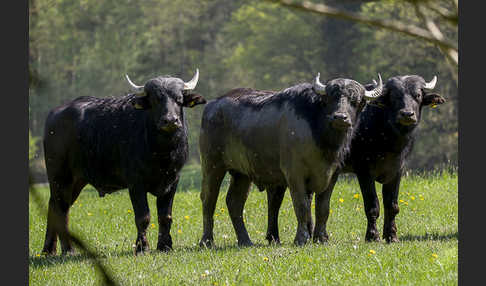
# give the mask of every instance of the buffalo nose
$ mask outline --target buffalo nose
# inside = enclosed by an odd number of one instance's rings
[[[333,118],[334,120],[338,120],[345,121],[347,119],[347,115],[343,114],[334,114]]]
[[[177,118],[167,118],[163,120],[163,123],[168,125],[172,125],[176,123],[177,122]]]
[[[405,117],[410,117],[414,116],[414,112],[412,111],[400,111],[400,114]]]

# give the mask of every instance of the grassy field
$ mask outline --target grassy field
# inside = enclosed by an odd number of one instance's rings
[[[448,172],[409,176],[403,179],[400,195],[400,211],[396,220],[400,242],[393,244],[364,242],[366,219],[357,180],[352,177],[339,180],[331,199],[331,213],[328,224],[330,242],[324,245],[309,244],[303,247],[297,247],[292,244],[296,229],[296,220],[288,191],[281,209],[279,221],[282,246],[269,246],[265,239],[267,213],[266,194],[252,189],[245,208],[244,218],[251,238],[256,246],[248,248],[238,248],[234,231],[225,205],[226,187],[222,188],[217,205],[215,221],[215,249],[199,249],[198,242],[202,234],[202,214],[199,196],[199,174],[196,167],[186,167],[183,172],[179,190],[175,197],[173,212],[174,219],[171,232],[175,250],[167,254],[154,251],[142,256],[134,256],[132,249],[136,234],[132,207],[126,190],[100,198],[95,190],[87,186],[72,208],[70,214],[70,229],[87,241],[102,257],[103,263],[122,285],[319,285],[325,284],[340,285],[456,285],[458,281],[458,174]],[[64,257],[44,257],[40,254],[45,233],[45,218],[31,197],[29,203],[29,285],[99,285],[101,280],[96,276],[92,261],[82,254]],[[148,195],[153,223],[149,226],[148,237],[151,248],[155,248],[157,241],[157,215],[154,196]],[[38,191],[47,206],[48,188],[42,186]],[[383,211],[377,224],[381,233],[383,221]],[[377,185],[381,202],[381,184]]]

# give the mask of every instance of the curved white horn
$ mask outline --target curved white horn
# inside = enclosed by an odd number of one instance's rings
[[[374,78],[372,81],[374,86],[377,86],[378,84],[376,80]]]
[[[139,93],[144,91],[144,86],[138,86],[133,83],[129,78],[128,75],[125,75],[125,76],[131,87],[134,92]]]
[[[380,74],[378,74],[379,80],[378,86],[375,85],[375,87],[373,90],[369,91],[366,91],[365,89],[365,98],[370,99],[374,99],[380,96],[382,92],[383,88],[383,86],[382,79]]]
[[[425,88],[426,89],[434,89],[435,86],[437,82],[437,76],[434,76],[432,80],[429,82],[427,83],[426,81]]]
[[[313,87],[316,92],[322,95],[323,95],[327,94],[325,92],[326,85],[322,84],[320,81],[320,73],[318,73],[313,83]]]
[[[192,79],[189,81],[184,83],[184,90],[191,90],[195,88],[197,84],[199,75],[199,71],[197,67],[196,69],[196,72]]]

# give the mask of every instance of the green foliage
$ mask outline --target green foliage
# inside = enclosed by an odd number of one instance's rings
[[[37,143],[39,139],[40,138],[34,137],[32,136],[30,130],[29,131],[29,152],[28,157],[29,155],[29,161],[30,161],[34,159],[36,155],[38,150]]]
[[[226,188],[222,187],[216,208],[214,232],[216,248],[209,250],[199,248],[198,241],[202,233],[202,210],[198,190],[178,192],[174,198],[172,233],[174,250],[167,254],[153,250],[147,255],[133,257],[132,246],[137,236],[133,218],[133,211],[127,191],[122,191],[100,198],[90,186],[84,189],[70,211],[70,227],[102,256],[102,262],[123,285],[311,285],[456,285],[458,280],[458,173],[438,172],[425,176],[411,176],[403,178],[399,201],[400,212],[397,216],[396,221],[401,242],[393,244],[364,242],[366,218],[357,180],[341,179],[337,184],[331,199],[331,212],[328,223],[330,241],[324,245],[309,244],[303,247],[297,247],[292,244],[297,225],[289,192],[285,195],[279,218],[280,233],[282,246],[269,246],[265,240],[267,210],[265,193],[252,188],[243,214],[249,234],[256,246],[248,248],[238,248],[235,235],[225,203]],[[30,198],[29,208],[29,285],[90,285],[99,284],[91,262],[83,255],[47,258],[40,255],[45,234],[46,221],[44,215]],[[148,195],[152,217],[147,236],[152,249],[156,247],[158,230],[155,197]],[[46,208],[49,194],[47,187],[39,190]],[[182,176],[183,180],[189,178],[196,167],[186,169]],[[382,231],[383,211],[376,225]],[[378,196],[381,202],[381,185],[377,184]]]

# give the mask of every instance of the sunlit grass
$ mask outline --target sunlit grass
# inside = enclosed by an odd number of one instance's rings
[[[288,191],[280,212],[279,223],[282,246],[269,246],[265,239],[267,212],[266,194],[252,189],[245,208],[244,219],[251,238],[256,246],[248,248],[237,248],[235,234],[225,205],[226,185],[222,188],[216,209],[214,233],[216,247],[212,249],[199,249],[198,242],[202,234],[202,212],[198,189],[180,190],[175,197],[173,209],[173,223],[171,232],[175,250],[167,254],[153,250],[149,254],[134,257],[132,249],[136,234],[132,207],[126,190],[100,198],[95,190],[86,187],[70,211],[70,229],[80,235],[103,257],[102,261],[123,285],[182,285],[191,284],[214,285],[238,285],[245,284],[268,285],[310,285],[326,283],[344,285],[452,285],[457,284],[458,215],[457,174],[445,172],[429,175],[411,176],[403,179],[399,200],[400,212],[397,217],[398,236],[401,242],[393,244],[364,242],[366,219],[357,181],[351,177],[339,181],[331,198],[331,213],[328,221],[329,243],[322,245],[309,244],[303,247],[297,247],[292,244],[296,229],[296,220]],[[99,284],[92,263],[83,255],[46,258],[40,254],[45,233],[45,219],[31,198],[29,205],[29,285],[88,285]],[[158,226],[154,196],[148,195],[152,219],[148,229],[148,238],[152,250],[156,247]],[[46,203],[48,198],[48,188],[40,188],[39,192]],[[194,170],[190,170],[195,182],[200,179]],[[378,222],[378,229],[382,232],[383,214]],[[381,202],[381,185],[377,184],[378,195]],[[182,176],[188,175],[187,168]]]

